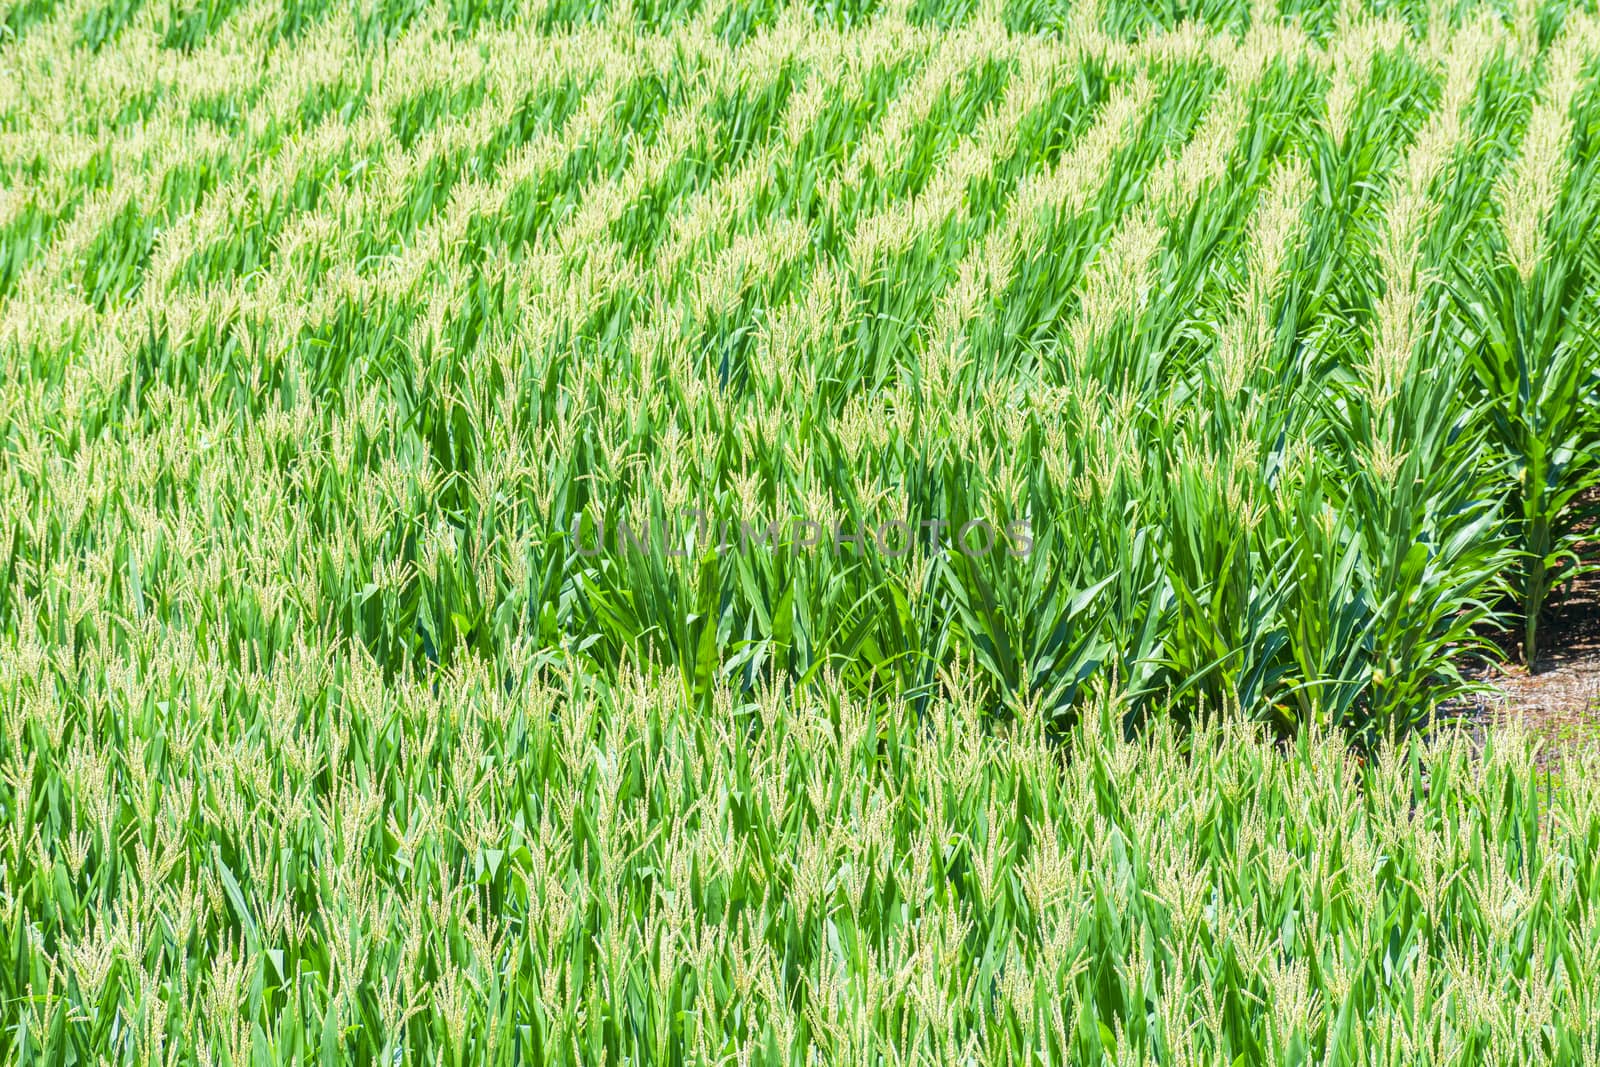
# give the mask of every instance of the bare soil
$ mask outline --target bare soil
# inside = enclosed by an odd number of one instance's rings
[[[1554,770],[1576,746],[1600,747],[1600,566],[1600,539],[1587,542],[1580,550],[1586,568],[1556,590],[1541,622],[1541,653],[1531,668],[1523,663],[1518,633],[1495,635],[1505,655],[1505,662],[1485,669],[1481,676],[1491,689],[1477,698],[1469,712],[1483,724],[1519,720],[1544,739],[1543,760]]]

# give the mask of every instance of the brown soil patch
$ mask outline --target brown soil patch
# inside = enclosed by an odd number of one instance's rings
[[[1559,757],[1559,750],[1573,744],[1600,745],[1600,574],[1591,573],[1575,581],[1570,590],[1546,619],[1541,644],[1545,647],[1532,671],[1513,661],[1489,668],[1484,679],[1494,688],[1477,700],[1481,717],[1493,723],[1518,718],[1545,737],[1552,757]]]
[[[1590,541],[1581,548],[1588,570],[1556,588],[1541,625],[1541,654],[1531,669],[1520,662],[1521,650],[1517,632],[1497,636],[1507,660],[1487,668],[1482,676],[1492,689],[1475,700],[1476,717],[1486,723],[1520,720],[1545,739],[1545,760],[1554,767],[1576,746],[1600,747],[1600,568],[1600,541]],[[1594,508],[1598,494],[1591,493],[1583,503]]]

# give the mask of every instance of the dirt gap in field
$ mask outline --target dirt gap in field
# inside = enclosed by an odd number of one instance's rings
[[[1562,752],[1575,745],[1600,745],[1600,530],[1591,518],[1591,535],[1579,549],[1587,570],[1555,589],[1541,625],[1541,653],[1531,670],[1523,662],[1516,631],[1493,635],[1506,657],[1503,663],[1487,667],[1482,676],[1493,688],[1475,700],[1476,716],[1485,724],[1519,718],[1545,738],[1547,762],[1558,763]],[[1593,512],[1600,511],[1600,491],[1589,493],[1579,505]]]

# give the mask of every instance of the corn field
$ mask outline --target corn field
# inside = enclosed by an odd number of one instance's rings
[[[1440,726],[1504,644],[1534,663],[1548,603],[1581,571],[1600,469],[1600,12],[1578,0],[0,0],[0,1062],[27,1064],[1086,1064],[1235,1065],[1600,1064],[1600,754],[1577,750],[1553,778],[1524,731]]]

